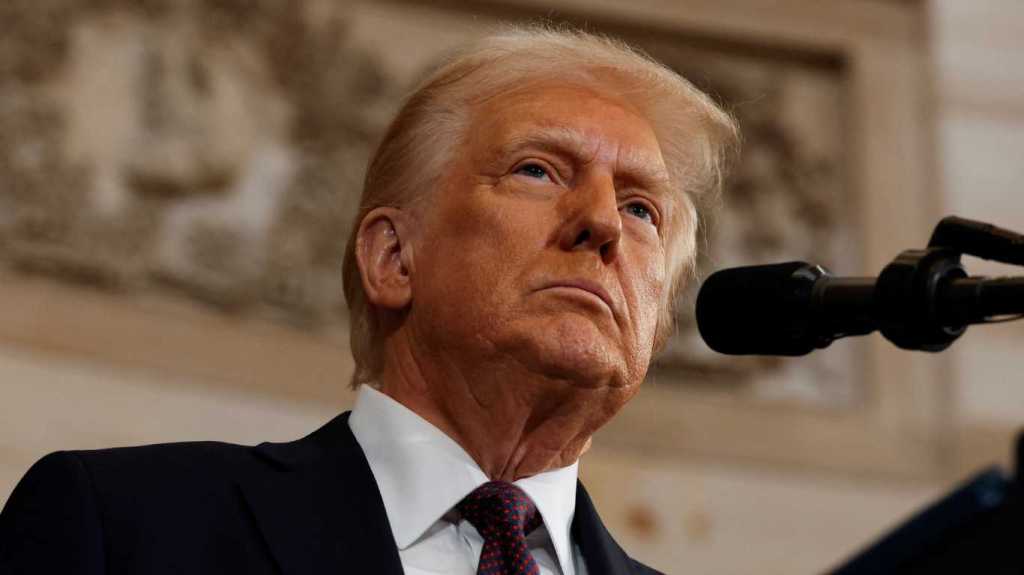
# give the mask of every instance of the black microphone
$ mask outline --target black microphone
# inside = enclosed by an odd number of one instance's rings
[[[871,333],[877,330],[902,348],[930,351],[942,350],[963,333],[967,324],[982,323],[997,315],[1024,313],[1024,278],[969,278],[959,265],[942,267],[939,273],[926,277],[905,272],[899,265],[890,265],[879,278],[844,278],[831,276],[824,268],[803,261],[725,269],[711,275],[703,284],[697,297],[696,317],[700,334],[709,347],[723,354],[800,356],[825,347],[838,338]]]

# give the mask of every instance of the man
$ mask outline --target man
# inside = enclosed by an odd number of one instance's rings
[[[399,112],[368,168],[359,218],[349,242],[344,271],[359,394],[354,409],[298,442],[247,447],[205,443],[52,454],[35,465],[15,490],[0,520],[0,564],[6,572],[159,573],[551,573],[568,575],[654,572],[629,558],[609,536],[576,476],[578,460],[593,434],[638,391],[652,355],[670,334],[673,297],[693,269],[699,208],[720,186],[722,160],[736,137],[731,119],[676,74],[616,43],[580,33],[532,29],[492,35],[451,58],[426,79]]]

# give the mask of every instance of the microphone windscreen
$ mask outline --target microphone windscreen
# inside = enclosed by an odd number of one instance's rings
[[[720,353],[734,355],[777,355],[792,356],[805,355],[817,348],[808,331],[808,314],[814,282],[821,275],[820,268],[804,262],[788,262],[777,264],[732,268],[714,272],[702,285],[696,301],[696,317],[700,334],[710,348]]]

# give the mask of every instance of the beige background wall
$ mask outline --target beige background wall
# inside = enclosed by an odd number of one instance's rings
[[[915,474],[872,469],[870,453],[850,464],[814,466],[785,456],[767,457],[716,440],[714,401],[702,406],[706,449],[669,453],[664,446],[641,451],[608,436],[583,460],[583,475],[611,529],[634,554],[668,573],[784,574],[821,572],[945,490],[980,463],[1007,460],[1011,433],[1024,422],[1023,324],[974,328],[940,360],[953,367],[951,380],[935,382],[936,409],[926,415],[935,427],[915,427],[905,423],[914,413],[896,413],[881,424],[912,428],[908,445],[918,445],[923,463]],[[300,437],[347,406],[350,396],[342,386],[350,368],[343,346],[311,349],[300,337],[229,321],[197,317],[175,324],[178,329],[123,353],[103,349],[103,340],[124,341],[147,322],[159,322],[164,309],[141,302],[134,311],[110,313],[116,304],[104,295],[4,279],[5,304],[0,304],[0,503],[33,460],[52,450],[200,439],[251,443]],[[920,12],[931,55],[925,65],[933,72],[935,95],[920,102],[936,139],[925,211],[957,213],[1024,231],[1024,69],[1020,55],[1024,53],[1024,6],[1014,0],[937,0]],[[879,431],[851,423],[837,428],[818,425],[833,416],[795,412],[787,419],[799,420],[809,434],[833,429],[837,451]],[[722,413],[730,421],[747,417],[777,425],[772,405]],[[209,357],[188,345],[199,332],[232,343]],[[69,349],[61,331],[91,328],[101,325],[94,348],[87,341]],[[686,13],[687,1],[640,3],[636,13]],[[646,406],[638,401],[625,416],[643,420]],[[802,12],[800,2],[784,2],[783,7],[797,20]],[[808,13],[822,11],[821,3],[808,1]],[[971,261],[971,271],[997,270]],[[275,388],[260,382],[284,380],[289,384]],[[593,10],[622,10],[597,2]],[[763,18],[785,20],[786,14],[771,13]],[[876,2],[881,6],[918,4]],[[69,302],[64,307],[39,302]],[[835,1],[836,11],[850,3]]]
[[[983,2],[962,2],[943,0],[935,3],[933,19],[939,100],[940,175],[948,211],[1016,230],[1024,230],[1024,90],[1024,68],[1021,64],[1024,40],[1020,32],[1024,23],[1024,6],[1011,0],[994,0]],[[1024,326],[1019,322],[971,330],[957,348],[958,372],[956,395],[960,418],[983,425],[996,421],[1020,427],[1024,421]],[[970,269],[980,274],[1013,274],[1013,268],[974,260]]]

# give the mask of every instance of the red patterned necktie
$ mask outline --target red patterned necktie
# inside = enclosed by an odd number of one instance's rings
[[[477,575],[540,575],[539,567],[527,548],[525,536],[541,524],[541,517],[527,495],[518,487],[508,482],[492,481],[477,488],[458,504],[457,508],[464,518],[474,526],[484,539]]]

